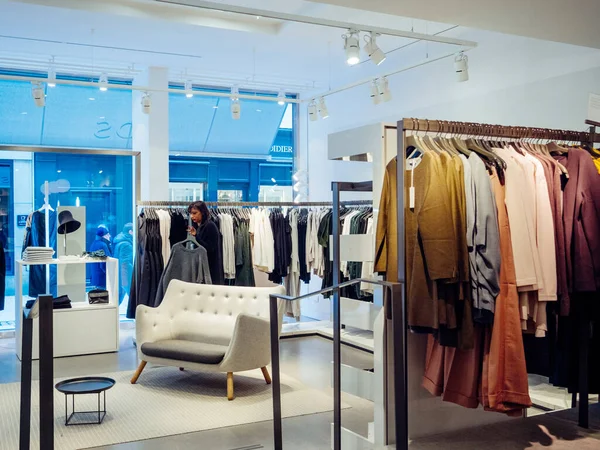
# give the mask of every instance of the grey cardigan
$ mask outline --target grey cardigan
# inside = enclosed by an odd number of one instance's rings
[[[178,243],[172,247],[170,257],[159,282],[156,298],[155,297],[154,307],[159,306],[163,299],[165,293],[171,280],[176,279],[187,282],[206,284],[212,284],[206,248],[200,246],[194,249],[187,249],[183,243]]]

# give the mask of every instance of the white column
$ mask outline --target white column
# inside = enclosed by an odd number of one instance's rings
[[[144,92],[135,90],[132,95],[133,151],[141,151],[141,200],[146,201],[168,200],[169,178],[169,105],[167,92],[157,92],[149,91],[151,98],[151,114],[143,114],[141,103]],[[167,89],[169,84],[168,69],[163,67],[150,67],[134,79],[134,86],[145,86],[151,89]]]

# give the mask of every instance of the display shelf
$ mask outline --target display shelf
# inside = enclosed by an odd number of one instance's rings
[[[15,276],[16,296],[15,315],[15,331],[17,343],[17,356],[21,360],[22,340],[22,324],[24,304],[23,285],[23,270],[26,266],[51,264],[58,265],[87,264],[102,262],[106,263],[106,288],[109,294],[109,304],[90,304],[86,301],[72,301],[71,308],[53,310],[54,322],[53,328],[54,340],[54,357],[60,357],[115,352],[119,351],[119,326],[118,283],[119,263],[117,259],[108,257],[104,260],[85,258],[78,260],[64,260],[54,259],[48,262],[36,263],[17,261]],[[34,319],[33,340],[33,359],[39,359],[38,327],[37,319]]]
[[[60,265],[81,264],[104,263],[111,258],[102,259],[90,258],[81,258],[77,260],[67,260],[53,259],[41,261],[28,261],[18,260],[17,263],[24,266],[41,265]]]

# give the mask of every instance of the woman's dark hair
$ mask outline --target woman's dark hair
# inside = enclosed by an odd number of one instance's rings
[[[210,217],[210,213],[207,206],[205,202],[201,201],[196,201],[189,205],[188,209],[188,213],[192,213],[192,209],[196,209],[197,210],[201,213],[202,217],[202,223],[206,222],[209,218]]]

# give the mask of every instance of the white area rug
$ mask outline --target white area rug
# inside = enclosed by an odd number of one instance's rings
[[[55,390],[55,450],[72,450],[141,440],[263,421],[272,420],[272,405],[271,386],[266,384],[259,370],[234,375],[236,400],[229,402],[226,397],[226,374],[208,374],[186,371],[181,373],[178,368],[148,366],[141,375],[137,385],[131,385],[129,381],[133,372],[122,372],[103,374],[116,380],[116,386],[107,392],[107,414],[102,425],[91,425],[65,426],[64,407],[65,402],[64,395]],[[309,388],[298,381],[282,374],[281,384],[283,417],[288,417],[319,413],[332,410],[333,404],[332,397],[326,392]],[[20,383],[0,384],[0,450],[18,450]],[[39,449],[39,407],[38,382],[33,382],[31,449]],[[97,409],[97,395],[76,396],[76,409],[86,411]]]

